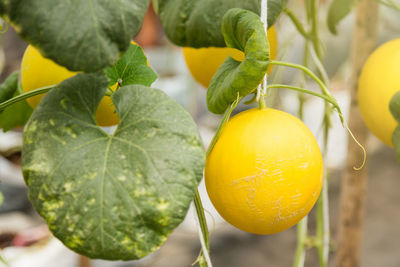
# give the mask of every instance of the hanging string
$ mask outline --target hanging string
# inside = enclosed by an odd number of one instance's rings
[[[264,29],[267,36],[268,24],[267,20],[268,12],[268,0],[261,0],[261,15],[260,13],[261,20],[264,25]],[[267,78],[267,74],[266,74],[263,79],[262,84],[258,86],[257,91],[257,101],[259,101],[262,94],[263,97],[264,96],[267,94],[267,84],[268,86]]]

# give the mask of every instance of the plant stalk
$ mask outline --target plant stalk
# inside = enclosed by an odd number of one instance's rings
[[[46,93],[56,86],[55,85],[51,85],[51,86],[42,87],[25,93],[21,94],[10,99],[1,103],[0,104],[0,112],[9,106],[20,101],[22,101],[26,99],[37,95]]]
[[[311,56],[315,63],[322,83],[324,84],[328,81],[328,77],[322,63],[322,52],[319,37],[319,33],[317,17],[318,13],[318,2],[315,0],[306,0],[305,3],[307,20],[310,25],[310,31],[306,32],[295,16],[289,12],[285,12],[305,39],[304,60],[303,66],[308,66],[308,58],[311,51]],[[317,233],[315,245],[317,247],[320,264],[321,267],[327,266],[329,253],[329,239],[330,241],[329,224],[328,197],[328,188],[327,171],[325,167],[324,173],[325,175],[321,194],[317,202]],[[307,227],[302,224],[298,225],[298,236],[299,234],[297,249],[295,259],[295,267],[304,266],[305,254],[304,242],[305,238],[300,238],[301,235],[306,235]],[[325,109],[323,122],[324,128],[324,150],[323,148],[324,159],[326,156],[329,133],[329,129],[331,125],[330,114],[331,116],[331,109],[327,102],[325,102]],[[303,94],[299,94],[299,101],[300,105],[299,110],[299,114],[302,119],[303,113]],[[309,42],[313,44],[313,48],[310,48]],[[323,88],[324,94],[327,91],[327,87],[325,92]],[[344,119],[341,117],[342,123]],[[340,114],[340,109],[337,110]],[[321,84],[317,81],[322,88]]]
[[[294,25],[299,33],[306,39],[308,39],[310,38],[309,34],[304,28],[302,24],[296,16],[291,10],[286,7],[283,10],[286,14],[291,20]]]
[[[317,247],[320,265],[322,267],[326,267],[328,264],[329,251],[330,233],[329,225],[328,190],[328,171],[324,164],[324,179],[321,193],[317,203]],[[314,51],[311,51],[320,77],[325,85],[328,80],[326,73],[321,62],[323,57],[319,35],[318,20],[318,0],[310,0],[311,30],[311,40],[313,45]],[[325,101],[324,109],[323,126],[324,130],[323,147],[323,152],[324,160],[327,156],[329,136],[329,130],[331,127],[331,109]]]
[[[306,250],[305,243],[308,236],[308,214],[300,222],[297,226],[297,245],[296,250],[293,267],[303,267],[305,263],[306,255]],[[304,93],[300,92],[298,94],[299,107],[298,112],[299,119],[304,120],[304,104],[306,100]],[[303,54],[303,65],[308,67],[309,45],[308,36],[305,40],[305,44]],[[303,79],[301,81],[301,86],[306,86],[307,76],[303,71],[302,75]]]
[[[332,97],[328,89],[322,80],[315,75],[311,70],[304,66],[298,64],[280,61],[273,60],[269,63],[275,65],[279,65],[294,68],[299,69],[303,71],[309,75],[321,88],[324,94],[330,97]]]
[[[271,61],[271,64],[279,65],[294,68],[300,69],[301,70],[308,74],[313,80],[317,82],[317,83],[321,88],[324,94],[327,98],[325,99],[331,99],[332,102],[336,102],[336,105],[334,105],[338,112],[341,122],[344,123],[344,120],[343,115],[340,108],[335,99],[330,93],[328,89],[324,83],[310,70],[308,68],[298,64],[285,62],[281,61]]]
[[[201,263],[202,267],[212,267],[211,264],[207,264],[207,258],[209,259],[209,256],[205,257],[205,254],[208,255],[210,250],[209,234],[206,217],[205,216],[204,210],[200,196],[198,190],[196,190],[194,198],[194,203],[196,211],[197,217],[198,217],[203,241],[207,251],[203,250]],[[225,112],[223,117],[211,142],[207,150],[206,154],[207,158],[211,152],[221,133],[226,123],[227,123],[232,112],[240,102],[244,98],[238,96],[237,98]]]
[[[307,230],[308,216],[305,216],[297,225],[297,246],[294,260],[293,267],[303,267],[304,265],[305,260],[306,248]]]
[[[340,108],[337,102],[334,98],[315,92],[304,88],[293,86],[282,84],[271,84],[266,87],[270,89],[273,88],[284,88],[292,90],[311,95],[316,96],[328,102],[333,105],[336,109],[340,110]]]

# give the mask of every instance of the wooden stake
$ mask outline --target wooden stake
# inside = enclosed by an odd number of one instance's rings
[[[91,263],[90,259],[84,256],[80,255],[79,256],[79,267],[91,267]]]
[[[349,137],[348,154],[347,161],[342,180],[341,188],[340,209],[338,233],[338,249],[336,257],[336,267],[356,267],[360,266],[360,253],[364,214],[367,173],[366,165],[362,170],[358,171],[354,170],[354,166],[360,166],[363,157],[360,147]],[[349,127],[362,145],[366,146],[367,142],[368,131],[362,119],[358,108],[357,93],[358,81],[363,65],[376,46],[377,35],[378,15],[378,5],[376,0],[360,0],[356,12],[356,18],[354,30],[351,55],[352,65],[352,70],[349,87],[351,91],[351,97]]]

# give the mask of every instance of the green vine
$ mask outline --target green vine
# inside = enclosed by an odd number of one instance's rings
[[[0,112],[9,106],[20,101],[22,101],[34,96],[46,93],[56,86],[55,85],[51,85],[51,86],[42,87],[25,93],[19,95],[1,103],[0,104]]]
[[[344,118],[336,100],[334,100],[335,105],[327,99],[334,99],[326,87],[327,76],[321,62],[322,57],[321,44],[319,38],[319,34],[317,17],[318,11],[318,2],[315,0],[305,0],[307,21],[310,25],[310,29],[307,33],[302,24],[290,10],[285,10],[285,12],[291,20],[299,32],[305,39],[306,43],[304,53],[304,65],[308,65],[309,50],[310,50],[318,71],[320,78],[316,76],[310,75],[304,66],[301,67],[295,66],[304,71],[319,84],[326,98],[323,120],[323,130],[324,134],[323,143],[323,151],[324,157],[326,156],[329,134],[329,130],[331,126],[331,114],[332,110],[328,103],[331,103],[338,112],[342,123],[344,126]],[[327,172],[325,168],[325,179],[323,183],[322,191],[317,203],[317,226],[316,239],[313,244],[318,250],[319,261],[321,267],[326,267],[328,262],[329,242],[329,227],[328,198],[328,189]],[[304,266],[305,254],[305,243],[307,239],[307,218],[298,226],[298,242],[294,264],[295,267]],[[301,117],[303,114],[304,96],[299,95],[300,105],[299,112]],[[310,48],[309,43],[311,43],[313,51]]]
[[[1,103],[0,104],[0,112],[2,111],[9,106],[10,106],[20,101],[22,101],[34,96],[47,93],[49,91],[57,85],[52,85],[50,86],[43,87],[24,93],[19,95]],[[105,94],[106,96],[110,96],[115,92],[109,88],[108,88]]]
[[[338,112],[338,114],[342,123],[344,123],[344,120],[342,112],[336,100],[331,94],[326,86],[311,70],[304,66],[298,64],[285,62],[281,61],[276,61],[274,60],[270,63],[274,65],[279,65],[294,68],[299,69],[303,71],[307,74],[321,87],[323,94],[323,96],[312,91],[306,89],[295,87],[287,87],[287,85],[281,85],[282,87],[286,86],[287,88],[295,90],[324,98],[326,100],[331,100],[327,102],[332,103],[335,108]]]
[[[304,28],[302,24],[292,11],[286,7],[283,10],[283,11],[291,20],[299,33],[306,39],[310,38],[309,37],[309,34]]]
[[[204,254],[206,253],[209,254],[210,248],[209,237],[209,233],[206,219],[203,206],[201,200],[198,190],[196,190],[194,201],[197,216],[199,220],[202,237],[207,251],[203,251],[200,256],[199,262],[201,267],[205,266],[206,267],[208,266],[207,261]],[[236,99],[225,112],[215,134],[207,150],[206,155],[207,156],[210,154],[220,135],[224,127],[228,121],[232,112],[237,106],[243,98],[238,95]]]
[[[284,88],[311,95],[316,96],[328,102],[334,106],[338,111],[341,114],[340,108],[335,98],[312,91],[304,88],[293,86],[281,84],[270,84],[272,85],[268,85],[267,88]]]

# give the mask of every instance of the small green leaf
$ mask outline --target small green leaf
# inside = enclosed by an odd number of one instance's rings
[[[0,12],[6,10],[6,15],[21,37],[38,48],[44,56],[71,70],[76,71],[94,72],[114,64],[118,59],[121,53],[129,47],[130,42],[139,31],[150,0],[64,0],[60,1],[48,0],[11,0],[7,0],[3,9],[0,1]]]
[[[0,194],[0,206],[2,204],[4,200],[4,197],[1,191]]]
[[[235,8],[228,11],[223,18],[223,25],[222,29],[227,46],[241,50],[245,53],[245,59],[241,62],[237,61],[230,57],[225,60],[211,80],[207,93],[207,100],[208,108],[212,113],[221,114],[236,100],[238,96],[245,96],[254,91],[261,82],[267,71],[269,63],[269,44],[265,32],[264,27],[258,15],[250,11]]]
[[[396,151],[397,158],[400,164],[400,126],[398,126],[395,130],[392,137],[392,141],[394,145],[395,153]]]
[[[19,72],[17,71],[7,77],[7,78],[0,86],[0,103],[1,103],[13,97],[14,93],[17,91],[18,85],[18,80]]]
[[[400,123],[400,91],[398,91],[392,98],[389,105],[390,110],[395,119]]]
[[[31,115],[33,111],[25,99],[9,106],[2,111],[0,111],[0,129],[3,129],[4,133],[16,127],[23,126],[27,122]],[[20,86],[17,86],[17,89],[12,96],[13,97],[20,95],[22,92]]]
[[[135,44],[131,44],[129,48],[125,53],[113,67],[109,67],[105,69],[105,73],[110,80],[109,86],[115,85],[118,81],[122,87],[123,86],[134,84],[140,84],[144,85],[149,86],[157,79],[157,76],[153,70],[148,66],[148,62],[146,57],[141,47]]]
[[[327,21],[328,27],[332,34],[337,34],[337,32],[336,27],[338,23],[348,15],[356,4],[358,4],[358,0],[334,0],[331,5],[328,12]]]
[[[222,18],[227,11],[232,8],[242,8],[260,14],[261,0],[153,0],[153,4],[160,17],[164,30],[168,38],[174,43],[179,46],[202,47],[207,47],[211,46],[222,47],[226,46],[221,30]],[[282,11],[288,0],[268,0],[268,25],[272,26]]]
[[[113,94],[112,98],[120,118],[118,127],[112,135],[106,133],[96,125],[94,117],[95,111],[107,88],[108,80],[103,74],[78,74],[48,92],[34,112],[24,130],[22,158],[24,178],[29,188],[29,197],[35,208],[47,222],[52,232],[69,248],[88,257],[112,260],[127,260],[141,258],[154,251],[164,242],[173,229],[181,223],[186,214],[202,176],[205,160],[205,152],[195,124],[187,111],[161,91],[140,85],[123,86]]]

